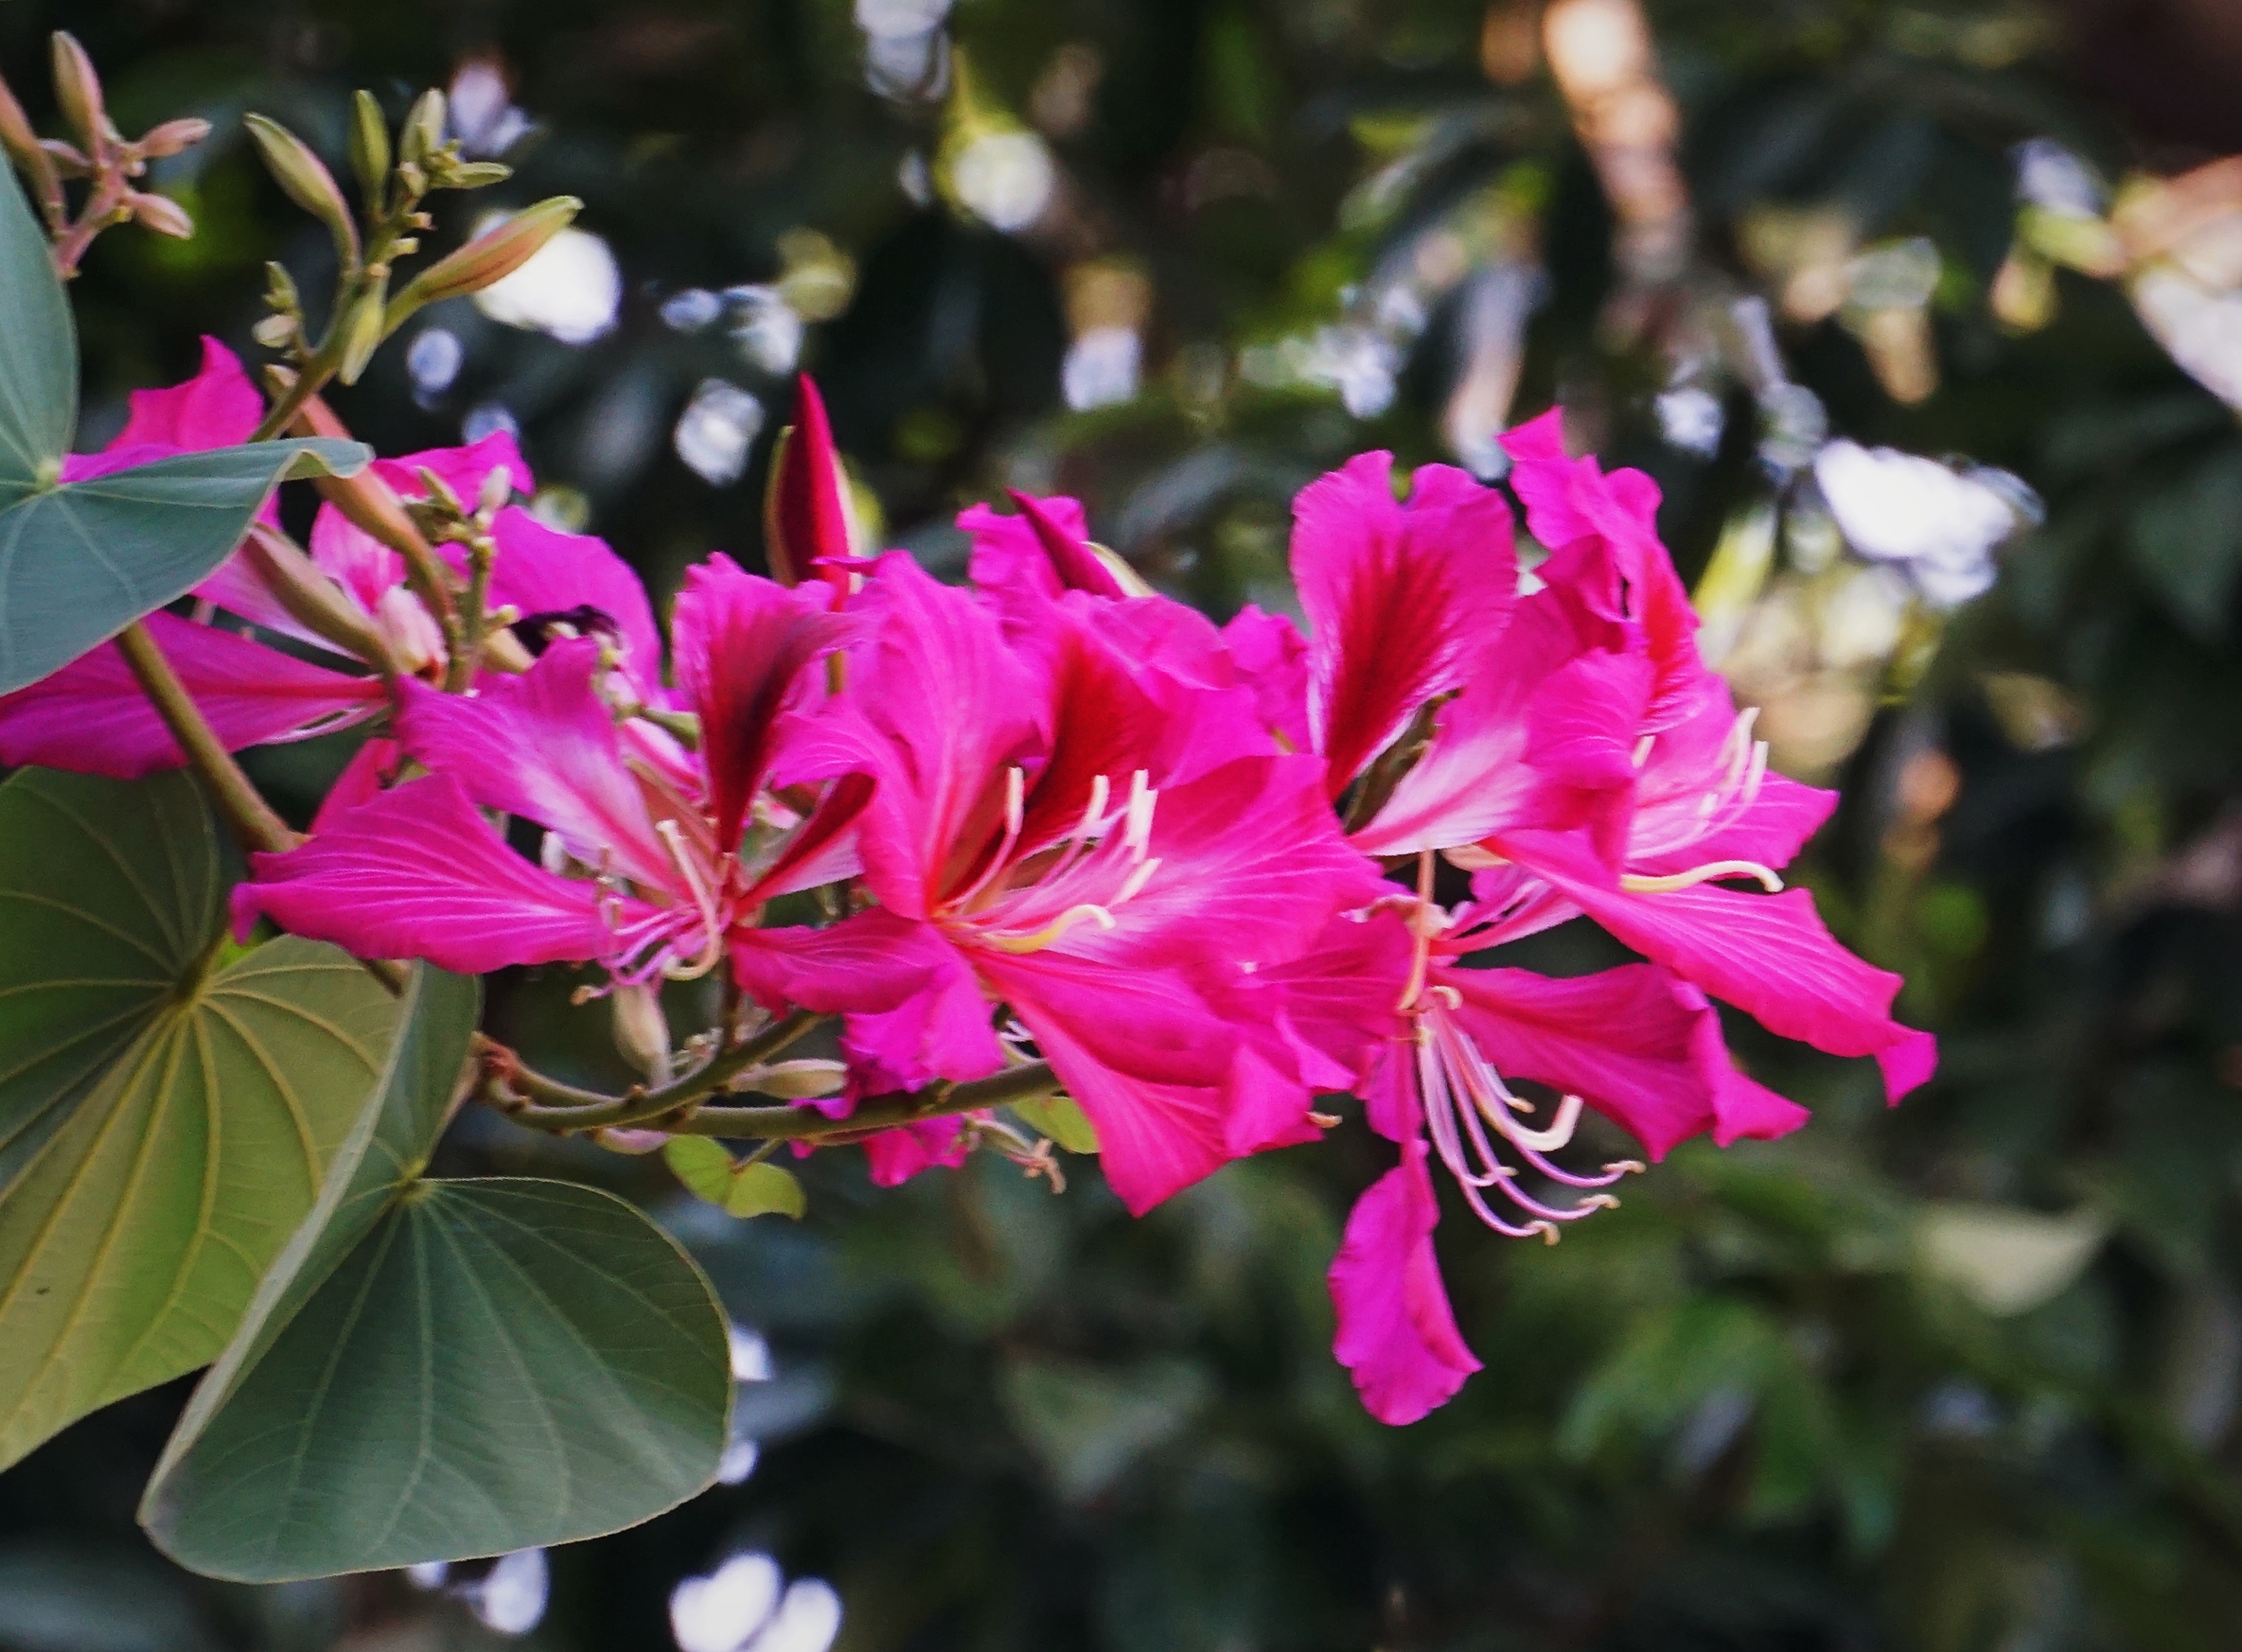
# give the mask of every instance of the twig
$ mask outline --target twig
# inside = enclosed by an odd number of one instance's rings
[[[208,788],[244,850],[278,852],[295,846],[298,837],[268,804],[205,719],[143,622],[134,622],[116,639],[122,656],[173,738]]]

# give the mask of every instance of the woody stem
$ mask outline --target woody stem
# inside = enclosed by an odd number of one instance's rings
[[[122,656],[172,737],[205,783],[238,840],[246,851],[281,852],[296,843],[296,835],[269,805],[201,712],[143,621],[133,623],[116,639]]]
[[[672,1133],[746,1139],[820,1141],[849,1140],[874,1131],[1058,1094],[1064,1086],[1046,1062],[1035,1062],[978,1081],[935,1085],[917,1092],[893,1092],[861,1100],[847,1117],[833,1120],[814,1108],[797,1105],[703,1108],[662,1127]]]
[[[698,1068],[664,1085],[611,1097],[564,1084],[527,1068],[510,1049],[487,1041],[481,1054],[485,1071],[483,1097],[519,1124],[555,1133],[626,1126],[663,1116],[724,1088],[730,1080],[777,1054],[819,1025],[823,1016],[797,1010],[744,1042],[714,1055]]]

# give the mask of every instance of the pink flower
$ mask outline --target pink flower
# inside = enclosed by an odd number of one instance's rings
[[[447,968],[478,972],[508,963],[597,960],[623,983],[702,975],[721,960],[728,935],[775,894],[848,875],[856,869],[846,832],[870,787],[837,783],[805,818],[766,800],[761,833],[742,835],[769,760],[768,729],[795,677],[843,634],[823,588],[790,591],[718,559],[695,571],[680,604],[676,641],[681,677],[702,718],[707,771],[664,734],[635,719],[618,729],[609,643],[588,636],[555,641],[525,676],[490,677],[474,695],[444,694],[412,680],[403,684],[396,721],[398,745],[444,782],[439,792],[417,781],[335,813],[303,849],[253,858],[256,881],[236,890],[237,923],[264,912],[290,928],[372,956],[427,958]],[[451,799],[532,820],[548,831],[543,867],[515,857],[471,807],[451,807]],[[406,793],[427,798],[411,832],[380,841]],[[495,921],[464,929],[451,915],[464,908],[486,915],[510,904],[521,910],[519,931]],[[369,862],[379,865],[384,899],[373,909],[362,899]]]
[[[992,1075],[1007,1063],[1006,1044],[1033,1043],[1098,1128],[1108,1180],[1131,1209],[1142,1210],[1232,1157],[1226,1119],[1262,1073],[1239,1060],[1239,1034],[1210,1002],[1208,983],[1226,971],[1296,957],[1333,912],[1376,893],[1375,873],[1344,845],[1321,800],[1321,765],[1308,758],[1245,756],[1175,782],[1173,725],[1193,708],[1147,690],[1093,624],[1054,605],[1049,649],[1033,653],[1009,644],[996,617],[970,593],[937,586],[902,556],[887,557],[857,601],[880,628],[848,655],[846,692],[796,736],[782,779],[870,778],[875,790],[859,824],[865,884],[881,905],[824,931],[750,930],[734,937],[734,966],[764,1001],[843,1012],[856,1092]]]

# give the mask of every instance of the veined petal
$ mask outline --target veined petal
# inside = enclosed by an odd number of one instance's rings
[[[1232,658],[1239,681],[1252,690],[1262,725],[1295,752],[1313,749],[1308,719],[1309,675],[1308,644],[1289,617],[1264,612],[1249,603],[1223,629],[1222,636]]]
[[[1421,1138],[1403,1143],[1402,1164],[1370,1186],[1354,1207],[1328,1275],[1337,1319],[1333,1355],[1350,1373],[1367,1409],[1380,1420],[1395,1426],[1414,1422],[1447,1401],[1481,1365],[1462,1341],[1441,1280],[1432,1238],[1439,1213]]]
[[[1232,1158],[1226,1128],[1234,1036],[1200,995],[1175,972],[1100,963],[1048,951],[1023,956],[978,952],[976,968],[997,995],[1008,1002],[1097,1131],[1106,1180],[1129,1209],[1139,1215]]]
[[[1042,524],[1022,506],[1021,514],[1005,516],[987,504],[975,504],[958,515],[957,527],[971,537],[969,576],[976,589],[994,594],[1023,592],[1055,600],[1068,586],[1057,559],[1047,546],[1047,533],[1066,551],[1077,551],[1087,538],[1086,518],[1079,501],[1060,495],[1033,501]],[[1119,595],[1118,587],[1099,594]]]
[[[485,480],[495,470],[505,469],[512,492],[527,495],[535,492],[535,481],[513,434],[502,430],[463,447],[430,449],[390,459],[377,459],[370,469],[402,498],[416,499],[428,497],[430,491],[420,472],[429,470],[446,484],[469,513],[476,509]]]
[[[1329,761],[1328,791],[1334,797],[1397,735],[1425,699],[1463,685],[1476,654],[1506,625],[1516,594],[1517,575],[1509,513],[1498,494],[1449,466],[1426,466],[1415,472],[1415,492],[1406,507],[1392,498],[1389,454],[1361,455],[1305,488],[1297,501],[1291,564],[1310,624],[1310,729],[1315,747]]]
[[[525,630],[537,635],[541,624],[564,623],[579,633],[601,633],[617,645],[622,671],[643,702],[658,705],[666,703],[662,684],[662,645],[651,606],[640,577],[601,538],[552,529],[521,507],[509,506],[498,512],[491,528],[499,551],[492,569],[490,601],[519,610]]]
[[[251,855],[254,881],[236,886],[232,898],[235,927],[243,936],[260,915],[295,934],[333,942],[362,958],[423,958],[459,974],[480,974],[513,965],[607,958],[616,949],[616,928],[653,916],[653,909],[627,900],[603,912],[602,890],[591,882],[556,876],[518,856],[491,831],[455,778],[438,773],[396,787],[334,818],[324,831],[291,852]]]
[[[480,804],[527,817],[557,833],[573,856],[589,867],[603,866],[653,888],[674,888],[680,877],[657,834],[641,787],[625,764],[612,714],[596,688],[602,648],[593,639],[578,639],[553,647],[522,676],[495,678],[476,695],[445,694],[414,680],[402,683],[397,735],[408,752],[433,769],[453,775]]]
[[[766,778],[777,742],[779,714],[803,665],[846,640],[851,620],[832,610],[834,589],[821,581],[791,589],[748,574],[728,557],[719,553],[688,571],[673,613],[672,634],[680,684],[701,721],[701,745],[716,842],[722,851],[735,850],[757,791]]]
[[[238,357],[217,339],[203,337],[201,368],[192,378],[177,385],[132,391],[129,396],[130,414],[124,428],[108,446],[112,450],[151,446],[170,452],[208,449],[246,443],[264,415],[265,401],[249,379]]]
[[[1720,1121],[1716,1101],[1722,1077],[1734,1073],[1722,1047],[1714,1065],[1701,1040],[1702,1022],[1715,1013],[1686,988],[1655,966],[1635,963],[1580,977],[1549,978],[1523,970],[1436,966],[1435,980],[1456,992],[1461,1002],[1449,1012],[1502,1077],[1532,1080],[1575,1095],[1635,1136],[1655,1160],[1681,1141],[1714,1129]]]
[[[147,617],[149,631],[228,750],[298,739],[349,726],[380,712],[385,695],[380,679],[325,669],[231,633],[159,611]],[[127,780],[182,764],[186,761],[114,642],[103,644],[41,681],[0,698],[0,764],[29,764]]]
[[[1893,1055],[1885,1073],[1891,1100],[1928,1077],[1934,1063],[1926,1035],[1890,1020],[1889,1010],[1901,977],[1869,965],[1841,946],[1821,923],[1809,891],[1796,888],[1775,895],[1724,888],[1710,883],[1660,894],[1622,892],[1578,841],[1553,834],[1525,833],[1498,839],[1502,852],[1545,879],[1622,941],[1713,995],[1746,1011],[1774,1031],[1840,1056]]]

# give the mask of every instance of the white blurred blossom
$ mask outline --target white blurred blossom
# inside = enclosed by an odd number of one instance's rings
[[[768,1623],[749,1645],[746,1652],[827,1652],[838,1634],[842,1615],[841,1601],[830,1586],[819,1579],[803,1579],[791,1584]]]
[[[518,419],[504,405],[495,402],[479,404],[469,412],[462,423],[462,437],[465,442],[471,444],[500,432],[519,436],[521,427]]]
[[[1950,609],[1984,592],[1996,577],[1993,551],[2037,513],[2037,501],[2019,480],[1988,468],[1959,472],[1942,464],[1889,448],[1868,449],[1842,439],[1827,445],[1813,462],[1816,483],[1845,540],[1864,558],[1899,566],[1932,605]]]
[[[751,393],[719,378],[703,380],[677,422],[672,439],[679,457],[705,481],[717,487],[736,482],[745,469],[750,449],[766,418],[762,404]]]
[[[429,326],[419,330],[405,352],[407,368],[417,393],[425,396],[434,396],[449,389],[455,380],[464,361],[464,349],[456,334],[444,327]]]
[[[2145,325],[2182,369],[2229,405],[2242,411],[2242,290],[2209,288],[2174,266],[2161,265],[2148,267],[2132,283],[2130,296]]]
[[[1136,329],[1120,326],[1098,326],[1086,329],[1070,345],[1062,368],[1062,387],[1067,405],[1078,411],[1126,402],[1138,394],[1142,343]]]
[[[1655,398],[1654,407],[1665,440],[1673,447],[1702,457],[1711,457],[1719,448],[1724,426],[1724,413],[1719,397],[1701,387],[1686,386],[1666,392]]]
[[[698,331],[713,324],[722,314],[723,303],[717,294],[706,289],[691,288],[677,292],[663,302],[659,312],[663,323],[674,330],[681,332]]]
[[[671,1591],[669,1610],[673,1638],[680,1652],[742,1652],[771,1618],[780,1599],[783,1573],[776,1560],[760,1553],[733,1555],[710,1575],[686,1577]]]
[[[1043,138],[1027,131],[996,131],[976,137],[955,157],[950,184],[962,205],[999,231],[1013,233],[1029,227],[1042,216],[1053,194],[1057,180],[1056,166]]]
[[[473,60],[460,66],[448,90],[447,114],[450,133],[460,141],[463,152],[470,156],[501,156],[530,129],[529,116],[512,104],[504,77],[496,65],[485,60]]]
[[[508,1636],[523,1635],[537,1626],[544,1615],[550,1592],[550,1569],[543,1550],[533,1548],[503,1555],[483,1579],[460,1591],[472,1614],[488,1628]]]
[[[2017,145],[2011,152],[2017,170],[2017,193],[2019,198],[2052,214],[2069,218],[2098,218],[2105,204],[2103,185],[2076,155],[2053,139],[2038,138]]]
[[[591,232],[570,227],[559,232],[517,271],[475,294],[474,303],[489,319],[520,328],[541,331],[567,344],[584,344],[600,337],[612,328],[622,299],[622,277],[609,243]]]
[[[774,375],[789,372],[799,360],[804,333],[803,320],[774,285],[743,285],[727,289],[723,296],[733,312],[729,330],[747,360],[760,371]]]

